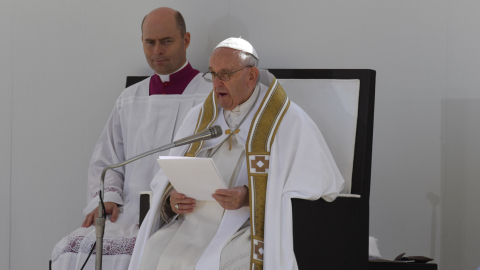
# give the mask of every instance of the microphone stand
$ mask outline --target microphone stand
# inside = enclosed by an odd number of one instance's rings
[[[111,165],[104,168],[101,175],[100,192],[99,196],[102,198],[99,202],[98,212],[98,216],[95,221],[96,233],[96,259],[95,270],[102,270],[103,241],[104,232],[105,224],[105,218],[103,214],[103,208],[102,203],[104,193],[104,181],[105,175],[107,170],[116,168],[127,164],[152,154],[169,149],[183,145],[205,140],[216,138],[222,135],[222,130],[220,126],[214,126],[198,133],[182,139],[175,141],[171,143],[149,151],[131,158],[123,162],[116,164]]]

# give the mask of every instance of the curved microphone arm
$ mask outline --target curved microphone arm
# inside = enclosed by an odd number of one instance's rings
[[[107,170],[112,169],[123,166],[127,164],[137,160],[155,153],[163,151],[176,147],[200,141],[213,139],[221,136],[223,132],[220,126],[213,126],[198,133],[178,140],[171,143],[138,155],[120,163],[107,166],[104,168],[101,174],[100,192],[99,196],[103,199],[104,191],[104,180]],[[101,270],[102,268],[103,240],[105,221],[103,214],[102,200],[100,200],[98,210],[98,216],[95,222],[96,230],[96,270]]]

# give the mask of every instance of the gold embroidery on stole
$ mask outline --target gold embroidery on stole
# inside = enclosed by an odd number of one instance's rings
[[[272,144],[279,126],[291,102],[282,88],[275,78],[272,83],[253,119],[246,144],[246,153],[248,173],[250,209],[251,237],[251,270],[258,270],[263,269],[265,209],[270,153]]]

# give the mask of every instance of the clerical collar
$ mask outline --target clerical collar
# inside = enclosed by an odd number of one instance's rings
[[[258,83],[252,94],[247,101],[237,106],[237,107],[230,111],[226,110],[224,110],[224,116],[228,125],[232,128],[236,128],[241,120],[243,119],[243,117],[255,103],[256,99],[260,92],[260,87]]]
[[[189,63],[187,60],[184,64],[184,65],[174,72],[165,75],[159,74],[155,72],[160,78],[160,79],[162,82],[166,82],[170,81],[170,75],[172,75],[180,71],[186,67]]]

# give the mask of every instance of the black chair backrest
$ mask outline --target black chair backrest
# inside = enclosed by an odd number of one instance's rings
[[[370,193],[371,158],[372,152],[373,123],[374,109],[375,79],[376,72],[374,70],[360,69],[269,69],[269,72],[273,74],[277,79],[304,79],[309,80],[313,79],[334,80],[359,80],[358,110],[355,139],[355,146],[353,160],[353,166],[351,178],[352,180],[351,194],[357,194],[368,200]],[[316,116],[309,115],[313,118]]]

